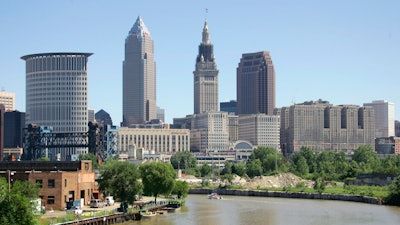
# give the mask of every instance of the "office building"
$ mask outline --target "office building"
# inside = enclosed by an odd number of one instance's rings
[[[164,109],[157,106],[157,114],[156,119],[160,120],[164,122],[165,122],[165,111]]]
[[[395,107],[394,103],[389,102],[385,100],[379,100],[377,101],[373,101],[370,103],[364,103],[364,106],[369,106],[373,108],[375,112],[375,137],[379,138],[382,137],[386,137],[395,136]]]
[[[123,62],[123,119],[122,126],[128,127],[133,124],[141,124],[156,118],[156,64],[154,60],[154,47],[153,40],[141,17],[139,16],[130,31],[125,41],[125,58]]]
[[[229,143],[231,144],[239,140],[239,117],[236,115],[232,114],[228,114],[228,121],[229,139]]]
[[[281,128],[280,137],[282,150],[285,154],[300,150],[303,147],[309,147],[316,151],[330,150],[337,151],[344,151],[349,154],[362,145],[369,145],[374,149],[375,145],[374,141],[375,119],[373,107],[362,107],[354,105],[344,105],[334,106],[325,101],[320,100],[301,103],[275,110],[275,114],[280,115],[281,121]]]
[[[239,136],[239,140],[244,140],[250,142],[253,146],[262,147],[270,147],[280,151],[280,116],[278,115],[254,114],[249,115],[239,115],[239,127],[238,132]]]
[[[23,147],[24,138],[25,118],[25,112],[13,111],[11,112],[9,111],[4,113],[4,128],[7,132],[4,133],[4,147],[7,148],[12,148]]]
[[[204,113],[196,114],[192,116],[191,123],[191,128],[190,132],[191,138],[191,151],[198,151],[207,153],[211,152],[226,151],[229,149],[229,130],[228,125],[229,121],[227,112],[206,112]]]
[[[236,100],[232,100],[228,102],[220,102],[220,111],[227,112],[228,112],[228,114],[238,115],[237,110],[237,102]]]
[[[190,151],[190,130],[186,129],[179,129],[155,128],[136,128],[120,127],[118,130],[118,141],[120,154],[129,154],[129,152],[136,152],[137,149],[142,149],[146,150],[150,152],[159,153],[166,153],[173,154],[177,152],[186,151]]]
[[[3,161],[4,153],[4,120],[5,106],[2,104],[0,104],[0,161]]]
[[[95,173],[92,167],[92,161],[88,160],[83,160],[81,161],[68,162],[46,161],[26,161],[4,162],[0,162],[0,177],[8,178],[6,171],[10,170],[14,172],[9,175],[11,180],[26,181],[32,184],[36,184],[39,190],[39,196],[46,210],[65,210],[68,201],[81,201],[81,207],[86,206],[91,198],[101,198],[99,191],[96,189],[97,185],[95,181]]]
[[[389,137],[384,137],[376,138],[375,141],[375,149],[376,153],[383,157],[385,156],[392,155],[399,155],[400,153],[400,138],[398,137],[391,136]]]
[[[216,61],[214,55],[213,49],[213,45],[210,40],[210,34],[209,34],[207,21],[205,21],[202,34],[202,41],[199,46],[199,51],[196,60],[196,64],[194,73],[194,114],[197,114],[207,112],[218,111],[218,73]]]
[[[112,119],[109,113],[108,113],[104,110],[103,109],[99,110],[99,111],[95,113],[95,119],[97,123],[102,125],[105,126],[109,125],[113,125]]]
[[[253,114],[262,113],[272,115],[276,102],[276,83],[275,72],[271,57],[269,52],[265,51],[261,52],[243,54],[237,69],[237,102],[238,114]]]
[[[62,52],[60,53],[49,53],[26,55],[21,57],[26,63],[26,124],[37,124],[40,126],[47,126],[52,127],[54,133],[67,133],[88,132],[88,59],[91,53],[72,53]],[[61,151],[61,159],[65,159],[68,155],[85,153],[84,149],[69,148]]]
[[[5,111],[14,111],[15,109],[15,93],[11,92],[0,91],[0,104],[3,104],[5,107]]]
[[[400,121],[396,120],[395,121],[395,135],[396,137],[400,137]]]

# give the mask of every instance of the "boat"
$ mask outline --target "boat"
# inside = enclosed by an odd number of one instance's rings
[[[214,192],[208,195],[209,200],[210,199],[219,199],[217,200],[223,199],[222,196],[221,196],[217,193]]]
[[[167,210],[169,212],[174,212],[181,209],[182,204],[178,202],[170,202],[167,206],[163,208],[163,210]]]
[[[143,219],[145,219],[153,217],[157,215],[157,213],[149,211],[143,211],[145,212],[141,212],[140,214]]]

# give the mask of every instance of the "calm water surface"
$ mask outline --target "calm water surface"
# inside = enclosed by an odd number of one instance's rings
[[[310,200],[298,199],[272,198],[233,196],[223,196],[224,200],[209,200],[206,195],[189,195],[186,201],[186,206],[179,211],[158,216],[140,221],[135,221],[127,224],[134,225],[147,225],[151,224],[164,225],[217,225],[221,224],[234,225],[243,225],[247,224],[258,225],[278,225],[282,224],[289,225],[293,224],[306,225],[333,225],[342,224],[351,225],[355,224],[370,225],[400,225],[400,207],[393,207],[368,204],[339,201]]]

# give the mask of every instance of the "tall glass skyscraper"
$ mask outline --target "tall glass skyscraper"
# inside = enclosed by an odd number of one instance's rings
[[[26,55],[20,58],[26,61],[26,124],[37,124],[40,126],[52,127],[54,133],[64,133],[87,132],[88,128],[88,58],[93,53],[45,53],[39,54]],[[77,154],[76,150],[72,149],[62,152],[62,159],[66,155]]]
[[[218,111],[218,73],[217,66],[213,51],[213,45],[210,40],[207,21],[205,21],[203,30],[202,35],[202,41],[199,47],[199,51],[198,55],[196,59],[196,68],[194,72],[194,114],[197,114],[207,112],[214,112]]]
[[[122,126],[127,127],[134,124],[140,124],[153,119],[156,119],[156,64],[154,60],[154,47],[152,38],[149,31],[140,16],[139,16],[130,31],[125,41],[125,59],[123,62],[123,119]]]
[[[275,71],[270,54],[266,51],[262,52],[243,54],[237,69],[237,100],[238,114],[253,114],[262,113],[272,115],[275,107],[276,97]]]

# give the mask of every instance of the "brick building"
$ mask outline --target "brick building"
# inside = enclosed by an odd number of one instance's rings
[[[39,195],[43,203],[47,209],[62,210],[66,207],[66,203],[70,201],[77,201],[82,199],[81,204],[88,204],[88,203],[92,197],[98,198],[98,192],[95,188],[95,174],[92,168],[92,161],[88,160],[83,160],[81,161],[18,161],[0,162],[0,176],[6,177],[11,183],[16,180],[28,181],[31,183],[36,183],[40,188]]]

